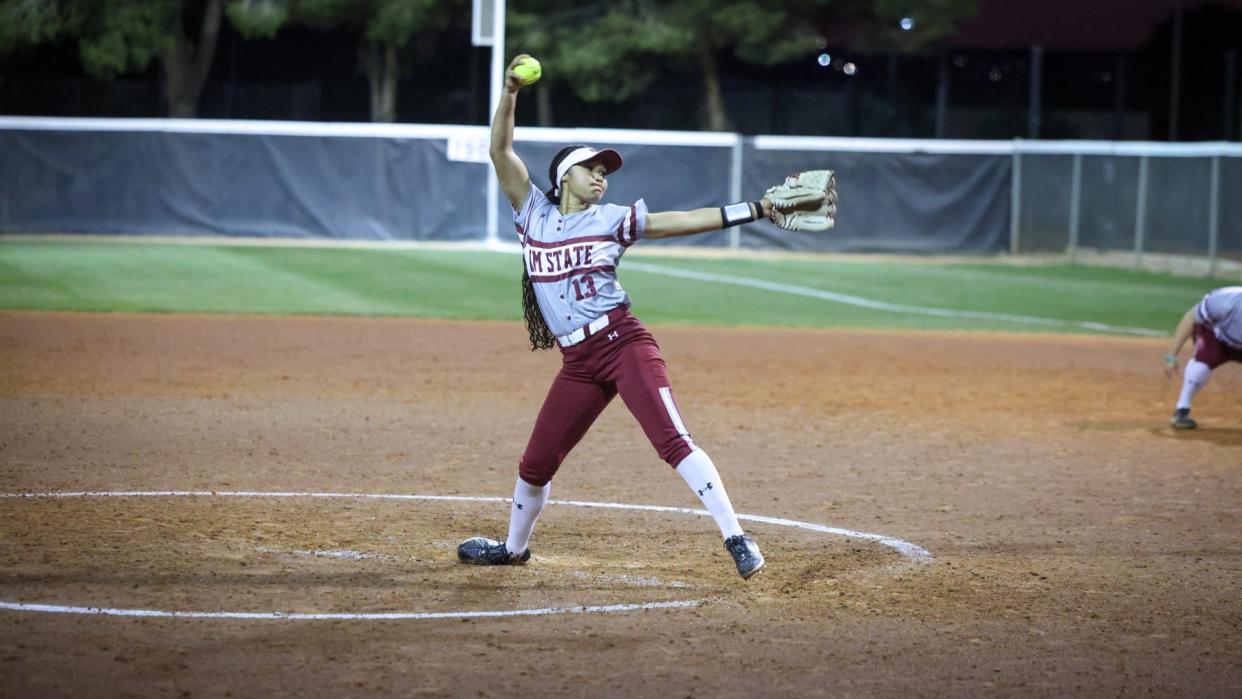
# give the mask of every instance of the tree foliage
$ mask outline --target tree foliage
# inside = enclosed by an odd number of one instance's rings
[[[728,129],[719,64],[724,59],[763,67],[813,56],[825,41],[855,53],[928,53],[940,51],[962,24],[977,13],[980,0],[588,0],[568,5],[559,0],[508,0],[508,53],[527,52],[541,58],[546,76],[535,89],[544,113],[550,109],[549,89],[560,84],[573,90],[581,99],[593,102],[624,102],[646,91],[655,80],[676,76],[700,83],[702,128]],[[290,25],[355,33],[359,44],[359,67],[371,84],[373,120],[394,119],[397,81],[416,55],[430,56],[435,38],[450,28],[463,30],[468,11],[466,0],[0,0],[0,56],[30,46],[53,41],[77,41],[81,63],[89,74],[104,79],[144,70],[155,61],[161,62],[170,114],[192,113],[213,55],[221,10],[244,37],[271,38]],[[900,27],[903,16],[916,22],[910,31]]]
[[[14,50],[47,42],[72,38],[78,41],[81,61],[87,72],[99,78],[111,78],[120,73],[143,70],[163,50],[163,32],[167,27],[171,0],[131,3],[103,0],[99,2],[88,2],[81,0],[61,0],[49,2],[34,0],[0,0],[0,50]]]
[[[97,3],[80,3],[78,11],[83,15],[79,43],[80,57],[86,70],[97,77],[112,78],[120,74],[143,71],[169,48],[172,41],[172,26],[179,18],[179,8],[175,0],[136,3],[117,0],[105,0]]]
[[[580,5],[567,9],[552,0],[510,0],[509,28],[512,50],[534,54],[547,64],[544,81],[568,84],[580,98],[590,102],[624,102],[645,90],[655,78],[671,72],[700,80],[702,127],[713,131],[729,127],[718,73],[722,57],[757,66],[771,66],[801,58],[810,59],[830,37],[854,53],[919,53],[936,51],[978,10],[979,0],[629,0]],[[908,16],[916,22],[911,30],[902,29],[901,20]]]
[[[323,30],[350,28],[361,31],[367,40],[389,45],[405,45],[416,32],[445,28],[457,3],[440,0],[236,0],[229,9],[230,18],[244,30],[264,29],[259,34],[271,36],[287,22],[292,21]]]
[[[321,30],[351,30],[359,33],[365,41],[400,47],[409,43],[414,36],[446,29],[461,12],[462,0],[233,0],[228,7],[229,18],[243,35],[253,38],[272,38],[283,27],[295,23]]]
[[[418,38],[428,41],[461,17],[464,0],[233,0],[228,7],[228,17],[243,35],[252,38],[271,38],[287,25],[298,24],[320,30],[346,30],[358,33],[360,45],[360,65],[370,82],[372,119],[376,121],[394,121],[397,81],[403,71],[398,54]]]
[[[832,0],[629,0],[558,10],[549,0],[514,0],[510,10],[511,44],[518,51],[537,53],[550,64],[547,74],[565,82],[585,101],[625,101],[647,88],[654,79],[670,71],[678,75],[693,76],[702,82],[703,127],[719,131],[728,125],[721,94],[718,61],[723,55],[756,65],[773,65],[813,51],[819,43],[806,15],[822,12]]]
[[[170,116],[191,116],[195,113],[198,97],[214,56],[223,0],[0,0],[0,53],[56,40],[77,39],[81,64],[89,75],[109,80],[121,74],[144,71],[154,61],[160,61],[164,68],[164,92]]]
[[[507,28],[507,42],[512,48],[511,53],[524,52],[537,56],[545,65],[545,79],[569,85],[585,101],[622,102],[643,91],[659,73],[659,59],[665,55],[665,48],[691,40],[691,31],[635,14],[629,3],[558,9],[565,6],[542,0],[515,0],[510,6]]]
[[[874,0],[875,14],[879,28],[877,45],[888,50],[912,53],[921,53],[941,50],[963,25],[978,14],[980,0]],[[913,28],[907,31],[900,26],[902,18],[911,18],[914,22]]]
[[[64,38],[69,32],[66,9],[62,3],[36,0],[0,0],[0,56],[4,56],[26,47],[54,41]]]
[[[837,0],[831,22],[821,26],[835,41],[847,44],[849,49],[857,53],[924,54],[940,52],[963,24],[978,14],[980,0]],[[902,26],[903,18],[913,22],[908,29]]]
[[[290,4],[277,0],[235,0],[230,2],[226,9],[230,22],[239,33],[248,38],[261,38],[268,39],[274,37],[290,20]]]

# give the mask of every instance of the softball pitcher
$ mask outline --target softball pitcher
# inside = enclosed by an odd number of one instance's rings
[[[516,229],[524,257],[523,308],[533,350],[559,346],[562,365],[539,412],[530,439],[521,458],[513,498],[507,539],[502,542],[475,536],[457,547],[460,561],[483,565],[523,564],[530,559],[529,541],[536,522],[549,497],[550,483],[562,462],[613,398],[619,394],[661,458],[676,470],[714,518],[741,577],[747,580],[765,565],[760,550],[739,524],[722,479],[708,454],[694,443],[675,402],[666,366],[655,340],[641,321],[629,312],[630,299],[618,281],[616,268],[625,250],[640,239],[689,235],[756,220],[774,213],[767,199],[683,212],[650,212],[642,199],[628,206],[600,204],[608,188],[608,176],[623,165],[617,151],[580,145],[566,147],[556,154],[549,166],[550,190],[545,193],[532,183],[526,167],[513,150],[515,100],[522,83],[512,70],[524,55],[511,62],[492,128],[490,153],[502,190],[514,209]]]
[[[1174,333],[1170,350],[1164,357],[1166,376],[1171,377],[1178,367],[1178,355],[1188,339],[1194,337],[1194,356],[1187,362],[1183,375],[1183,386],[1170,423],[1177,429],[1194,429],[1198,423],[1190,417],[1191,400],[1205,384],[1215,368],[1227,362],[1242,362],[1242,286],[1219,288],[1208,293],[1200,302],[1185,313]]]

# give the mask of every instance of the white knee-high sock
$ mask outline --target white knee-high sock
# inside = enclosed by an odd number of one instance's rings
[[[1204,363],[1192,359],[1187,362],[1184,372],[1183,386],[1176,409],[1191,408],[1191,402],[1196,393],[1205,385],[1212,370]]]
[[[700,449],[695,449],[677,465],[676,470],[696,493],[719,527],[723,537],[727,538],[744,533],[737,518],[730,500],[715,465],[705,452]]]
[[[550,483],[540,486],[535,486],[527,483],[519,476],[516,481],[513,499],[511,506],[511,514],[506,546],[510,553],[519,554],[526,550],[537,519],[548,500],[550,492]]]

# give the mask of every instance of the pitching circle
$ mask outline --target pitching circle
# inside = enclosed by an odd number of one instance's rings
[[[689,608],[705,604],[706,599],[644,603],[556,607],[508,610],[429,612],[330,613],[239,612],[233,611],[172,611],[153,609],[129,609],[14,602],[0,599],[0,609],[31,612],[140,617],[305,620],[399,620],[489,618],[568,614],[613,613],[639,610]],[[510,499],[498,497],[423,495],[241,491],[79,491],[73,492],[19,493],[0,493],[0,498],[212,497],[263,498],[363,499],[456,502],[484,502],[507,503]],[[738,520],[782,526],[870,541],[893,549],[912,562],[925,563],[932,559],[930,552],[914,544],[884,535],[838,528],[783,518],[738,514]],[[711,516],[707,510],[649,505],[579,501],[550,500],[548,505],[590,508],[631,510],[705,516]]]

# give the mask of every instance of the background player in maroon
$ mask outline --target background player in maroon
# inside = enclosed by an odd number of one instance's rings
[[[714,462],[692,440],[674,400],[665,362],[651,333],[629,312],[630,301],[615,272],[623,252],[639,239],[690,235],[772,216],[768,199],[689,211],[649,212],[643,199],[628,206],[600,205],[608,186],[607,176],[621,167],[623,161],[617,151],[570,145],[556,154],[549,167],[550,190],[545,193],[532,183],[527,168],[513,150],[514,109],[522,81],[512,70],[526,55],[520,55],[510,64],[492,128],[491,156],[502,190],[513,207],[524,259],[523,306],[533,349],[559,346],[563,363],[542,406],[520,464],[512,503],[508,537],[502,542],[475,536],[458,546],[461,561],[489,565],[523,563],[530,559],[529,540],[537,519],[549,497],[550,482],[563,461],[613,398],[619,394],[656,450],[694,490],[718,526],[741,577],[748,578],[763,567],[765,561],[754,541],[743,532]]]
[[[1214,369],[1227,362],[1242,362],[1242,285],[1213,289],[1198,303],[1186,312],[1174,332],[1169,352],[1165,356],[1165,374],[1171,378],[1178,365],[1178,355],[1188,339],[1194,337],[1194,352],[1183,373],[1183,386],[1171,420],[1172,427],[1179,429],[1194,429],[1198,424],[1191,416],[1191,402],[1200,389],[1205,385]]]

